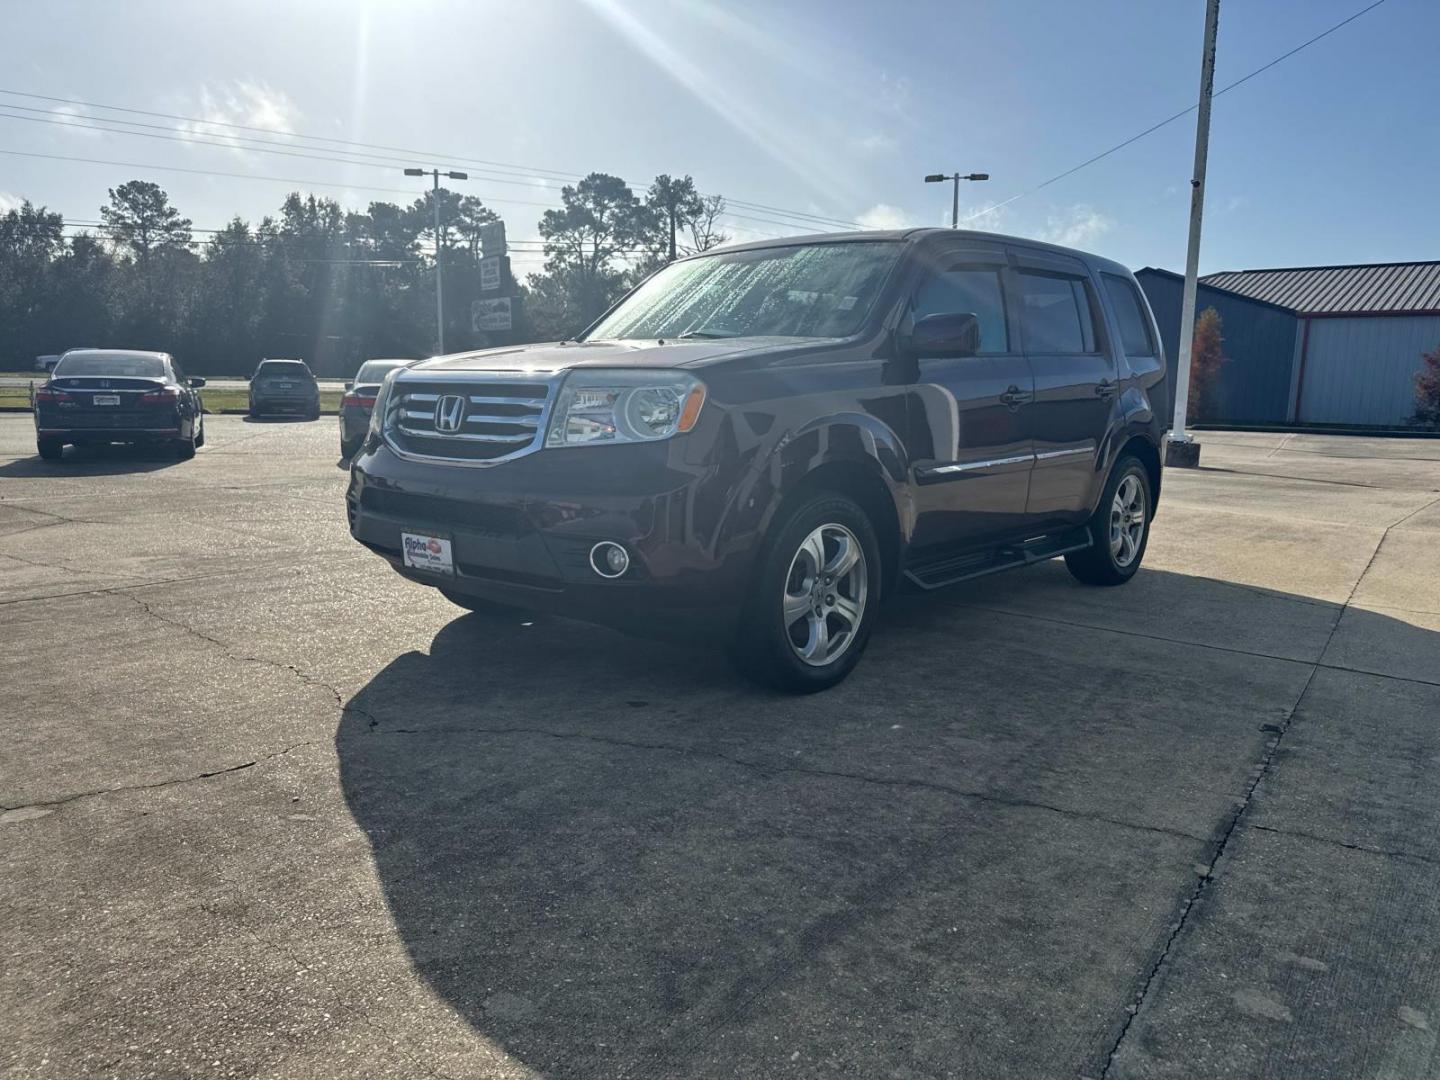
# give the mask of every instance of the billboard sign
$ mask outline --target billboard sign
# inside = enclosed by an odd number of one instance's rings
[[[477,332],[511,331],[512,327],[512,314],[511,297],[500,297],[499,298],[475,300],[471,304],[472,321],[472,329]]]
[[[507,255],[507,247],[504,220],[498,220],[480,225],[479,234],[483,254],[487,257],[497,257]]]
[[[480,260],[480,286],[482,291],[493,291],[501,288],[502,280],[502,256],[488,256]]]

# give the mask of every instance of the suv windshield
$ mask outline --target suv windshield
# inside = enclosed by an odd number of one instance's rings
[[[667,339],[772,336],[807,338],[846,337],[858,331],[903,247],[899,242],[860,241],[762,248],[709,255],[672,264],[650,278],[587,334],[584,339]]]
[[[154,378],[165,378],[165,368],[163,360],[155,356],[145,355],[108,353],[110,354],[85,354],[64,356],[56,365],[51,377],[80,376],[100,376]]]

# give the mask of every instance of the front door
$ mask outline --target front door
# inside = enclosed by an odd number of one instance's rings
[[[927,266],[913,293],[907,320],[943,313],[974,313],[981,329],[979,353],[966,357],[917,359],[910,408],[910,445],[915,472],[916,523],[912,544],[917,548],[977,543],[1023,529],[1033,454],[1026,416],[1035,389],[1017,326],[1006,302],[1011,277],[1003,246],[975,244],[927,257]]]
[[[1047,521],[1077,522],[1088,515],[1104,479],[1099,473],[1105,437],[1118,392],[1116,365],[1106,340],[1102,310],[1089,271],[1079,260],[1055,253],[1016,249],[1016,295],[1024,329],[1026,355],[1035,378],[1035,403],[1028,411],[1035,460],[1026,509],[1037,526]]]

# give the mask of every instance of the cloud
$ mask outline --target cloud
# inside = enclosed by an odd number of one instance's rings
[[[878,203],[856,216],[856,222],[868,229],[899,229],[909,227],[912,223],[910,217],[902,210],[886,203]]]
[[[897,146],[897,141],[893,136],[878,132],[854,136],[849,139],[848,146],[854,153],[865,156],[875,156],[893,151]]]
[[[246,147],[238,140],[244,137],[245,132],[211,125],[230,124],[264,129],[280,134],[292,134],[300,117],[299,110],[284,92],[274,89],[263,83],[238,80],[219,87],[202,86],[198,114],[206,123],[187,123],[181,126],[185,132],[211,140],[229,143],[241,156],[247,153]]]
[[[22,204],[23,200],[20,196],[14,194],[6,191],[0,190],[0,215],[6,214],[14,210],[18,210]]]
[[[1051,212],[1047,218],[1045,226],[1037,230],[1038,238],[1063,246],[1084,248],[1112,230],[1115,222],[1087,204],[1076,204],[1068,208]]]
[[[102,131],[91,125],[95,118],[70,105],[60,105],[52,111],[57,115],[64,118],[61,122],[62,126],[67,127],[72,135],[84,138],[95,139],[101,137]]]

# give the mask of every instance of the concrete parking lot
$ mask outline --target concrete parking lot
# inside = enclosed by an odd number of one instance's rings
[[[1079,587],[1058,563],[895,604],[852,679],[834,692],[798,700],[740,684],[720,657],[559,620],[472,616],[399,577],[347,538],[335,425],[210,418],[208,445],[192,463],[144,452],[71,452],[60,466],[37,461],[28,416],[0,417],[0,633],[5,745],[0,767],[0,1069],[6,1076],[529,1077],[1435,1077],[1440,1061],[1440,441],[1208,433],[1201,471],[1169,473],[1145,569],[1123,590]]]

